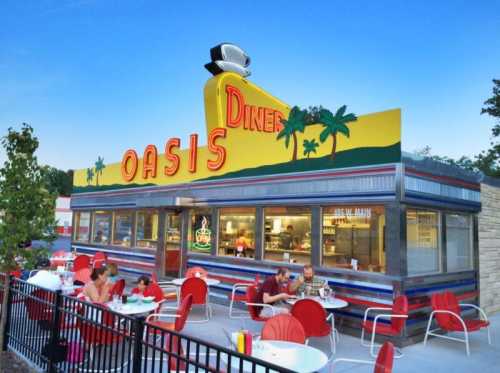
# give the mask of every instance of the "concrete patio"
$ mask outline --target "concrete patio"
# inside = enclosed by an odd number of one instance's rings
[[[441,373],[476,372],[487,373],[500,372],[500,344],[498,338],[500,334],[500,314],[498,313],[490,317],[492,324],[491,330],[492,340],[492,345],[488,345],[486,331],[470,333],[470,343],[471,355],[467,358],[464,344],[435,338],[429,339],[426,347],[421,343],[403,348],[404,358],[394,360],[394,372],[424,372]],[[258,334],[263,324],[249,320],[236,320],[228,318],[228,308],[220,305],[213,305],[213,319],[207,323],[188,323],[184,330],[186,334],[228,347],[228,342],[223,329],[230,331],[236,331],[243,327]],[[369,349],[360,345],[359,339],[347,335],[341,334],[335,358],[346,358],[370,360]],[[374,367],[367,365],[356,365],[348,363],[343,363],[335,366],[335,372],[372,372]],[[329,346],[327,338],[311,340],[310,345],[319,348],[329,355]],[[202,313],[195,309],[192,315],[193,319]],[[327,366],[320,372],[329,372],[331,367]]]

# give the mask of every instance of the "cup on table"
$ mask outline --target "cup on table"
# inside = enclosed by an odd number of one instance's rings
[[[126,304],[128,299],[127,295],[122,295],[122,303],[125,304]]]

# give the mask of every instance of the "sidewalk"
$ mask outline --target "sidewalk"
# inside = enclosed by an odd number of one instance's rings
[[[470,344],[471,356],[467,357],[464,344],[442,339],[430,338],[426,347],[421,343],[403,348],[404,358],[394,360],[394,372],[407,372],[456,373],[463,372],[500,373],[500,313],[489,317],[492,324],[491,330],[492,340],[492,346],[488,345],[486,331],[470,333]],[[184,330],[185,334],[228,347],[228,343],[223,328],[230,332],[245,328],[257,334],[260,330],[263,324],[247,320],[234,320],[228,318],[228,308],[218,305],[213,305],[213,319],[207,323],[188,323]],[[348,358],[370,360],[369,349],[361,346],[358,338],[341,334],[335,358]],[[373,372],[373,367],[369,366],[342,363],[336,366],[335,372]],[[320,348],[329,355],[327,338],[310,341],[310,345]],[[192,316],[194,318],[202,313],[195,309]],[[321,371],[325,373],[329,371],[327,366]]]

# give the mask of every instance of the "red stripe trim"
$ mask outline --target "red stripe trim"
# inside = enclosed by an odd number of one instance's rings
[[[154,267],[139,263],[140,262],[129,263],[131,262],[125,262],[119,259],[112,258],[108,258],[108,262],[113,263],[115,263],[124,267],[138,269],[145,269],[150,271],[154,269]]]
[[[214,275],[210,273],[208,275],[209,279],[210,278],[218,280],[225,283],[236,284],[234,283],[253,284],[253,281],[249,280],[240,279],[238,278],[234,278],[218,275]]]
[[[419,176],[429,179],[446,182],[446,183],[471,189],[479,191],[480,189],[480,183],[471,183],[463,181],[450,177],[444,176],[440,176],[418,171],[412,168],[406,168],[405,173],[410,175]]]
[[[361,305],[361,306],[372,307],[383,307],[387,308],[392,307],[392,305],[370,301],[350,297],[342,295],[336,295],[335,297],[346,301],[350,304]]]

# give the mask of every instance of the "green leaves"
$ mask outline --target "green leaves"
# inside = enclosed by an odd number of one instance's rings
[[[56,238],[55,231],[56,224],[55,217],[55,204],[56,194],[48,192],[44,169],[38,165],[35,153],[39,144],[37,138],[33,136],[33,130],[31,126],[24,124],[19,132],[9,128],[7,135],[3,137],[1,142],[6,151],[7,159],[0,171],[0,209],[1,213],[0,226],[0,271],[9,271],[17,266],[15,259],[18,256],[25,257],[27,250],[22,246],[25,242],[35,239],[41,239],[50,243]]]
[[[316,153],[316,149],[319,145],[314,138],[310,140],[307,140],[307,139],[303,141],[303,146],[304,148],[303,155],[309,157],[311,152]]]
[[[306,125],[306,121],[307,111],[301,110],[298,106],[294,106],[291,110],[288,119],[282,119],[281,122],[284,126],[277,136],[277,141],[285,137],[285,147],[288,148],[290,143],[290,137],[293,137],[294,141],[294,152],[292,156],[292,160],[295,160],[297,157],[297,151],[296,136],[293,136],[298,132],[303,133],[305,129]]]

